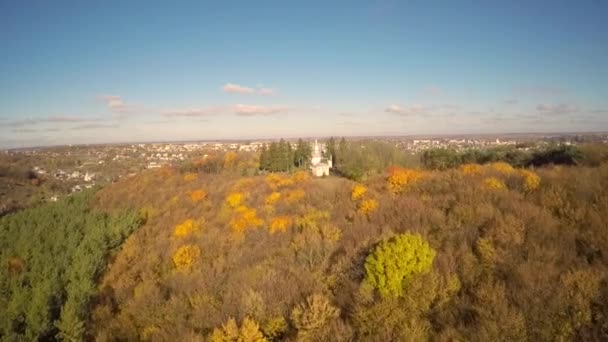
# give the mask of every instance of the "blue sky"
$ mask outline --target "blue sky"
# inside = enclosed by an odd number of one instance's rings
[[[442,134],[556,131],[608,131],[608,1],[397,1],[207,2],[108,1],[95,3],[82,1],[4,1],[0,5],[0,146],[12,146],[159,140],[217,139],[345,135]]]

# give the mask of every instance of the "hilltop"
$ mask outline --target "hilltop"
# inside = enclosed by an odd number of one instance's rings
[[[285,147],[268,159],[268,167],[286,172],[264,171],[255,155],[230,152],[141,172],[103,187],[0,218],[2,272],[0,307],[0,336],[4,339],[51,339],[227,341],[304,340],[526,340],[541,341],[557,339],[600,340],[607,336],[608,299],[608,236],[605,223],[608,218],[608,166],[605,146],[560,147],[536,151],[497,150],[475,151],[429,150],[421,155],[420,167],[407,167],[410,157],[377,142],[329,144],[325,154],[332,157],[341,176],[313,178],[306,169],[294,167],[285,156],[295,156]],[[50,240],[46,232],[55,232]]]

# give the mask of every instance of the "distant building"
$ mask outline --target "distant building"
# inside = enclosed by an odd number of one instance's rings
[[[323,157],[322,150],[316,139],[315,141],[312,153],[310,162],[311,166],[310,166],[312,174],[317,177],[325,176],[329,176],[329,171],[332,167],[332,162],[331,158],[329,159]]]

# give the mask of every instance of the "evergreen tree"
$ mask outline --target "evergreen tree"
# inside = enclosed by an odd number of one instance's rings
[[[326,158],[331,159],[334,165],[337,163],[336,152],[336,143],[334,137],[330,137],[326,145],[326,149],[325,156]]]
[[[270,145],[268,152],[268,170],[274,172],[278,171],[280,168],[280,162],[279,147],[277,143],[273,141]]]
[[[345,139],[346,138],[342,137],[339,143],[338,147],[338,151],[336,160],[337,164],[342,164],[342,162],[346,155],[348,150],[348,144]]]
[[[263,144],[261,148],[259,166],[260,170],[268,170],[269,168],[269,153],[266,144]]]

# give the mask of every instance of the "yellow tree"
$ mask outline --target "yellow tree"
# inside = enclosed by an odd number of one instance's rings
[[[178,248],[174,254],[172,258],[175,267],[178,271],[185,272],[191,270],[194,264],[196,263],[200,256],[201,252],[199,247],[194,245],[186,245]]]
[[[364,186],[360,184],[357,184],[353,186],[351,193],[351,198],[354,202],[355,201],[361,198],[366,194],[367,190],[368,189]]]

